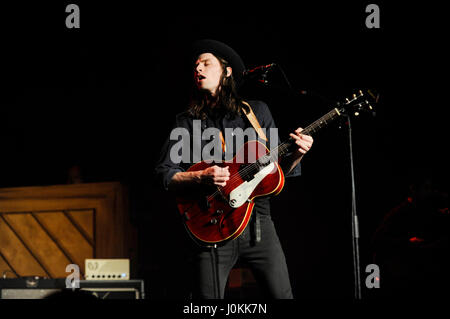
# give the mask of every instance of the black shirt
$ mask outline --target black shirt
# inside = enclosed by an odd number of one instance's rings
[[[203,134],[208,128],[216,128],[224,133],[224,139],[227,146],[226,151],[223,155],[230,159],[239,149],[239,145],[236,145],[236,136],[225,134],[227,128],[230,131],[240,128],[244,130],[248,129],[252,130],[255,137],[259,137],[245,115],[233,117],[235,118],[224,116],[216,118],[211,115],[204,120],[194,119],[187,111],[177,115],[175,121],[172,132],[173,134],[172,138],[169,136],[163,146],[159,160],[156,166],[156,174],[163,187],[167,190],[172,177],[178,172],[185,172],[191,165],[205,158],[198,158],[199,150],[203,150],[205,145],[211,142],[215,136],[211,136],[209,139],[204,136],[200,137],[199,134]],[[267,142],[258,138],[261,142],[265,142],[266,146],[271,149],[270,145],[277,146],[280,142],[276,130],[272,130],[272,135],[270,128],[275,129],[276,126],[267,104],[261,101],[248,101],[261,127],[266,129]],[[270,209],[269,198],[255,198],[255,211],[261,214],[270,214]],[[174,153],[172,147],[178,148],[182,145],[190,150],[189,156],[185,157],[178,163],[181,157],[175,162],[172,160]],[[299,164],[285,177],[299,176],[302,171]],[[271,135],[278,140],[271,142]],[[185,134],[182,138],[179,133]],[[176,135],[180,138],[175,139]]]

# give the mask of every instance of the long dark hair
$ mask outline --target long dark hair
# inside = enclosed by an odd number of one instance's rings
[[[228,78],[226,75],[226,69],[229,65],[227,61],[221,58],[216,56],[220,63],[223,71],[221,77],[217,95],[213,96],[208,92],[204,90],[199,90],[193,82],[193,85],[188,111],[194,118],[203,119],[207,117],[209,111],[211,111],[210,106],[215,104],[215,114],[220,115],[225,115],[231,118],[238,116],[244,111],[247,113],[249,109],[247,105],[243,103],[237,92],[236,83],[232,73]]]

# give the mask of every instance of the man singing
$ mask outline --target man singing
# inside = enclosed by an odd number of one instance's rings
[[[231,270],[239,259],[249,265],[262,291],[267,298],[278,299],[289,299],[293,298],[285,256],[271,218],[269,197],[256,197],[250,222],[240,236],[216,247],[214,251],[206,247],[195,247],[193,254],[193,298],[198,299],[224,298],[225,286]],[[193,75],[194,87],[187,111],[177,115],[174,128],[183,128],[192,133],[195,121],[201,121],[201,129],[215,128],[223,133],[227,129],[255,129],[254,124],[250,123],[247,114],[253,112],[260,127],[267,132],[276,127],[268,107],[263,101],[243,101],[237,94],[237,87],[241,81],[245,66],[239,55],[226,44],[213,40],[200,40],[195,43],[193,52],[194,70]],[[176,162],[170,155],[176,141],[168,139],[163,147],[160,159],[156,167],[156,172],[166,190],[180,194],[199,185],[212,185],[218,187],[225,187],[232,177],[227,166],[212,165],[205,169],[193,171],[186,170],[195,163]],[[300,134],[303,129],[299,128],[290,134],[295,146],[280,163],[284,173],[287,177],[300,175],[300,161],[310,149],[313,143],[312,137]],[[189,145],[191,155],[195,149],[202,149],[208,141],[193,139]],[[220,134],[224,152],[227,145],[233,145],[233,149],[226,152],[236,152],[239,146],[227,140]]]

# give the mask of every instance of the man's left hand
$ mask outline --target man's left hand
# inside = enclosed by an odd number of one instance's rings
[[[299,128],[289,135],[295,140],[295,142],[298,147],[296,151],[299,158],[308,152],[312,146],[313,142],[313,138],[311,136],[307,135],[301,134],[302,128]]]

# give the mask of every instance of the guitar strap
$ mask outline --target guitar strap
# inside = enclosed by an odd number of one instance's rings
[[[247,118],[257,133],[259,137],[267,142],[268,140],[261,127],[249,103],[242,101],[242,103],[248,106],[249,110],[248,114],[244,112],[247,117]]]
[[[267,142],[268,140],[262,129],[260,124],[249,103],[248,103],[244,101],[241,102],[248,106],[249,110],[248,112],[244,112],[247,118],[257,133],[259,137]],[[254,218],[254,228],[253,230],[254,244],[261,241],[261,233],[260,220],[259,216],[255,211]]]
[[[260,124],[249,103],[242,101],[242,103],[248,106],[249,110],[248,112],[244,112],[247,118],[261,139],[267,142],[268,140],[262,129]],[[223,152],[226,152],[226,146],[224,138],[222,132],[220,132],[220,136],[222,144],[222,148]]]

